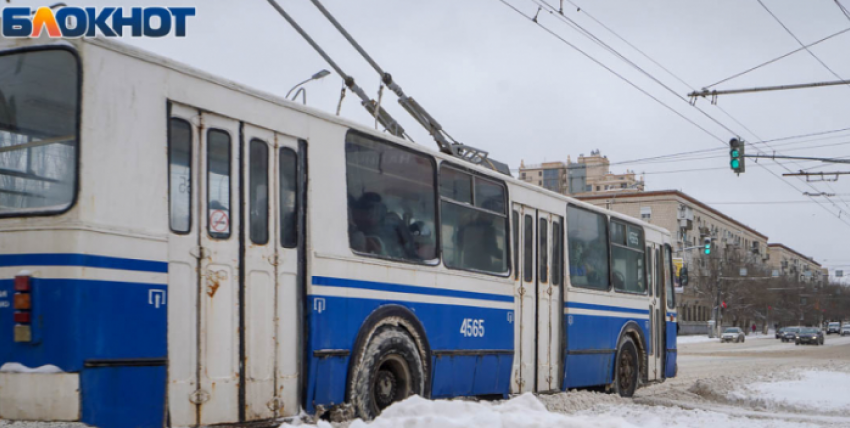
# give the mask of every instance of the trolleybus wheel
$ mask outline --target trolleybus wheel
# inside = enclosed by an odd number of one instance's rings
[[[618,351],[616,355],[616,360],[614,382],[614,392],[623,397],[632,397],[637,387],[639,368],[640,370],[637,349],[631,338],[626,337],[621,340]]]
[[[424,395],[424,371],[418,350],[413,340],[401,329],[391,326],[380,327],[374,335],[358,360],[359,362],[351,386],[351,400],[359,416],[364,419],[373,419],[387,407],[412,395]]]

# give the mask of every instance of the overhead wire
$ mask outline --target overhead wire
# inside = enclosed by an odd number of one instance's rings
[[[784,22],[768,8],[762,0],[756,0],[762,7],[786,32],[802,47],[819,63],[828,71],[839,80],[845,80],[837,73],[831,68],[819,57],[806,46],[790,29]],[[831,185],[827,184],[825,186],[834,192],[834,190]],[[850,203],[845,202],[844,205],[850,209]],[[807,181],[806,182],[811,188],[816,188]],[[844,85],[849,89],[850,89],[850,85]],[[843,210],[840,209],[839,216]],[[765,144],[766,146],[770,147],[769,145]]]
[[[702,89],[708,89],[723,83],[727,82],[744,75],[797,53],[819,44],[840,35],[850,32],[850,28],[845,29],[832,34],[809,44],[796,49],[767,61],[759,64],[709,85],[706,86]]]
[[[533,19],[505,0],[498,0],[518,14],[531,21],[549,34],[580,53],[584,56],[613,74],[633,87],[654,100],[703,131],[712,136],[725,145],[725,141],[675,110],[606,65],[539,22],[536,15]],[[681,99],[687,100],[641,68],[583,28],[567,18],[569,25],[599,45],[636,68],[648,77]],[[545,6],[550,14],[557,16],[563,16],[550,5],[540,0],[530,0],[539,6],[538,13]],[[762,164],[757,164],[781,181],[798,192],[802,193],[800,189],[782,178]],[[738,134],[702,110],[697,108],[701,113],[731,133],[736,135]],[[818,203],[821,207],[847,225],[850,226],[848,222],[841,218],[841,208],[837,215],[821,203]],[[807,183],[814,191],[818,189]],[[761,138],[753,134],[757,139],[762,140]],[[791,170],[783,166],[787,171]]]

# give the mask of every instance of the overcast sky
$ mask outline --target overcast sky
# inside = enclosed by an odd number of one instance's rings
[[[850,265],[850,175],[834,183],[806,183],[800,179],[776,177],[787,170],[771,161],[747,159],[747,172],[737,178],[729,169],[725,144],[733,135],[678,97],[801,47],[756,0],[728,0],[711,2],[603,0],[572,0],[581,10],[566,2],[564,14],[675,91],[676,96],[543,9],[536,25],[497,0],[439,0],[417,1],[381,0],[326,0],[322,2],[408,94],[419,100],[456,140],[491,151],[491,156],[517,169],[521,159],[528,163],[562,160],[598,149],[614,163],[681,152],[712,149],[696,160],[611,166],[615,174],[629,168],[645,175],[647,190],[680,189],[780,242],[829,265]],[[197,6],[197,16],[188,20],[188,38],[126,39],[130,43],[238,82],[281,95],[320,69],[330,68],[264,0],[213,0],[197,1],[171,0],[168,5]],[[850,127],[850,87],[833,87],[719,97],[719,106],[735,119],[701,98],[696,106],[750,142]],[[372,97],[377,97],[379,77],[317,11],[309,0],[278,1]],[[766,6],[806,45],[850,26],[850,21],[832,0],[763,0]],[[833,80],[837,78],[805,50],[716,87],[724,89]],[[747,154],[774,150],[785,155],[828,157],[850,156],[850,131],[807,138],[748,145]],[[850,33],[843,34],[810,49],[839,76],[850,79]],[[342,83],[336,74],[306,86],[309,106],[334,112]],[[419,143],[434,148],[435,143],[395,102],[388,90],[382,103]],[[716,136],[705,133],[541,28],[549,29]],[[350,92],[343,103],[342,115],[365,124],[374,123]],[[686,82],[686,86],[594,21],[592,16]],[[139,5],[144,1],[65,0],[70,5]],[[802,195],[802,191],[837,193],[823,208]],[[531,0],[505,0],[531,17],[539,7]],[[792,170],[819,166],[811,161],[783,165]],[[797,201],[795,204],[746,205],[729,203]],[[817,170],[850,170],[838,164]],[[545,0],[557,7],[559,0]]]

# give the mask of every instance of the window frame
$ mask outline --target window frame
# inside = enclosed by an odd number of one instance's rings
[[[666,302],[667,310],[676,310],[675,286],[673,281],[675,273],[674,266],[672,261],[673,251],[672,247],[669,243],[664,245],[665,251],[661,252],[669,255],[667,262],[669,267],[669,276],[666,281],[669,281],[669,289],[670,293],[667,296],[667,288],[665,283],[665,298]]]
[[[74,57],[76,65],[77,81],[77,99],[75,115],[76,124],[75,137],[77,143],[76,147],[74,164],[75,168],[74,179],[71,198],[67,206],[57,210],[42,210],[12,213],[0,213],[0,219],[7,218],[20,218],[54,216],[59,216],[67,213],[75,207],[79,196],[81,176],[81,153],[82,149],[81,132],[82,123],[83,73],[82,61],[78,51],[71,46],[57,45],[44,45],[40,46],[25,47],[6,50],[0,53],[0,57],[5,56],[34,52],[55,51],[64,51],[69,53]],[[170,103],[167,109],[170,120]]]
[[[205,173],[206,191],[203,212],[207,219],[206,225],[207,225],[206,231],[208,238],[220,241],[228,241],[233,235],[232,224],[234,208],[233,187],[233,137],[230,132],[223,128],[206,128],[206,137],[204,141],[206,149]],[[226,235],[215,236],[212,232],[209,221],[210,199],[210,160],[209,137],[212,132],[220,132],[228,136],[228,201],[229,205],[227,214],[229,221],[228,231]]]
[[[513,271],[511,246],[509,241],[512,236],[510,214],[513,209],[510,204],[510,197],[508,185],[502,180],[479,173],[473,170],[449,161],[441,160],[436,168],[437,182],[435,189],[437,194],[437,207],[438,215],[436,225],[439,231],[438,236],[442,236],[442,201],[446,201],[459,206],[473,209],[485,213],[505,217],[505,239],[507,272],[497,273],[472,269],[447,266],[442,255],[442,240],[438,240],[438,255],[441,263],[446,269],[459,271],[470,272],[504,278],[510,278]],[[472,203],[468,204],[443,197],[439,191],[439,180],[443,166],[472,176],[471,188],[472,192]],[[501,214],[475,205],[477,200],[476,181],[480,178],[502,187],[504,191],[504,205],[505,212]]]
[[[270,154],[271,152],[269,143],[259,138],[255,137],[248,142],[248,152],[249,156],[248,161],[248,205],[248,237],[252,244],[263,246],[267,245],[270,241],[271,230],[270,225],[271,202],[270,195],[271,182],[270,178],[272,172],[269,167]],[[252,230],[254,219],[252,215],[255,201],[251,198],[251,194],[254,190],[254,185],[251,174],[253,158],[252,147],[256,143],[260,143],[265,150],[265,179],[266,195],[265,226],[265,242],[257,242],[252,235]]]
[[[167,154],[168,198],[169,230],[173,233],[179,235],[186,235],[191,234],[194,224],[193,205],[194,199],[193,199],[195,187],[192,183],[195,171],[194,164],[194,131],[191,122],[181,117],[175,117],[170,115],[170,103],[169,105],[169,111],[167,135]],[[178,231],[173,228],[172,215],[172,199],[171,195],[172,185],[171,177],[172,155],[171,150],[172,148],[171,127],[171,121],[179,121],[184,123],[189,126],[190,133],[189,150],[189,178],[190,182],[189,191],[189,211],[188,215],[189,219],[188,226],[186,231]]]
[[[567,274],[564,276],[570,278],[569,285],[572,288],[579,288],[585,290],[590,290],[604,292],[610,292],[613,288],[611,262],[610,221],[612,217],[604,212],[599,212],[568,202],[566,215],[564,218],[564,231],[566,235],[565,246],[564,252],[566,257],[565,266]],[[607,287],[601,288],[577,285],[572,282],[571,273],[571,268],[567,254],[569,251],[569,212],[570,208],[581,210],[594,215],[601,216],[605,219],[604,223],[605,227],[605,235],[606,253],[608,257],[607,264],[608,273],[607,278]]]
[[[299,214],[301,206],[301,179],[299,151],[288,146],[279,146],[275,153],[277,157],[277,167],[278,171],[277,178],[277,188],[275,189],[278,194],[277,203],[278,212],[277,219],[279,229],[277,234],[280,241],[280,248],[295,249],[299,247],[301,234],[297,233],[298,222],[297,218]],[[282,189],[281,184],[280,176],[282,172],[281,153],[288,151],[294,155],[295,163],[295,201],[294,214],[296,217],[296,229],[295,242],[293,246],[285,245],[284,232],[282,201],[279,194]]]
[[[435,259],[429,260],[417,260],[393,258],[369,253],[359,252],[350,247],[350,233],[346,233],[348,249],[356,256],[391,262],[420,266],[437,266],[441,264],[442,258],[441,233],[439,232],[441,224],[439,202],[440,204],[439,183],[439,165],[436,158],[432,155],[423,151],[419,151],[409,148],[397,143],[384,139],[353,129],[349,129],[345,134],[344,145],[348,144],[348,139],[350,135],[355,135],[370,140],[375,143],[387,145],[403,151],[427,158],[433,167],[432,181],[434,201],[435,249]],[[346,196],[348,191],[348,176],[347,172],[348,164],[347,156],[343,148],[343,157],[345,166],[346,182]],[[346,202],[346,209],[348,209],[348,202]]]
[[[626,245],[622,245],[611,242],[609,237],[609,254],[613,256],[613,250],[615,245],[619,248],[626,249],[641,254],[645,264],[646,236],[645,229],[641,226],[626,220],[611,216],[609,222],[610,223],[621,223],[625,228]],[[644,266],[643,273],[644,292],[638,292],[623,290],[618,290],[613,284],[613,257],[609,257],[609,274],[611,277],[611,289],[618,293],[634,295],[648,295],[648,286],[646,275],[646,266]],[[641,231],[642,243],[639,243],[639,248],[633,248],[628,246],[628,230],[629,226],[637,228]],[[611,228],[609,224],[609,229]]]

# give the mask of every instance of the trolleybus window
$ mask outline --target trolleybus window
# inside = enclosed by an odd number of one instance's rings
[[[169,180],[170,228],[177,233],[189,233],[191,226],[191,204],[192,188],[191,184],[192,134],[191,126],[186,120],[171,118],[169,125]]]
[[[79,69],[76,57],[63,48],[0,55],[0,215],[19,214],[38,212],[61,212],[69,208],[73,202],[76,188],[78,145],[77,135],[79,110]]]
[[[652,247],[648,246],[647,245],[645,255],[646,262],[645,264],[646,268],[647,286],[650,295],[654,294],[653,293],[653,274],[652,251]]]
[[[385,143],[381,143],[359,133],[349,132],[346,138],[346,152],[350,247],[356,252],[386,258],[421,262],[437,260],[435,227],[436,223],[435,206],[436,193],[434,185],[435,163],[431,157]]]
[[[440,185],[440,195],[447,198],[460,202],[471,204],[473,203],[472,194],[472,176],[457,170],[450,168],[441,168]]]
[[[446,267],[499,274],[508,273],[508,249],[506,199],[505,187],[500,184],[444,165],[441,168],[441,233],[442,253]],[[467,183],[473,183],[472,201],[466,200]]]
[[[570,281],[573,286],[598,289],[609,289],[609,260],[607,219],[604,215],[569,205],[567,210],[568,214],[567,222]]]
[[[646,293],[644,266],[644,234],[642,228],[618,222],[611,221],[611,260],[613,285],[615,290],[633,293]]]
[[[253,244],[263,245],[268,243],[268,218],[269,214],[268,193],[268,146],[263,140],[255,139],[250,142],[249,162],[250,160],[249,181],[250,237]]]
[[[513,246],[513,259],[514,279],[519,280],[519,215],[519,211],[513,210],[512,226]]]
[[[672,262],[671,248],[668,243],[664,248],[665,283],[665,290],[667,305],[669,309],[675,309],[675,294],[673,288],[673,278],[674,272]]]
[[[231,141],[230,136],[227,132],[212,128],[208,133],[207,176],[207,195],[208,205],[207,209],[208,221],[208,232],[211,237],[221,239],[227,239],[230,235],[231,214],[230,209],[230,180],[231,158]]]
[[[298,174],[297,155],[295,151],[289,148],[281,148],[279,152],[279,179],[280,199],[281,245],[286,248],[294,248],[298,245],[297,224],[298,200],[297,180]]]
[[[559,216],[558,221],[552,223],[552,284],[557,286],[561,284],[561,279],[563,271],[563,233],[561,229],[561,219]]]
[[[542,283],[547,283],[548,281],[548,220],[541,217],[538,221],[538,238],[539,244],[538,248],[539,270],[539,281]]]
[[[533,279],[533,248],[534,244],[533,237],[533,232],[534,226],[533,217],[529,215],[525,215],[524,220],[524,226],[523,265],[523,272],[524,282],[531,282]]]

